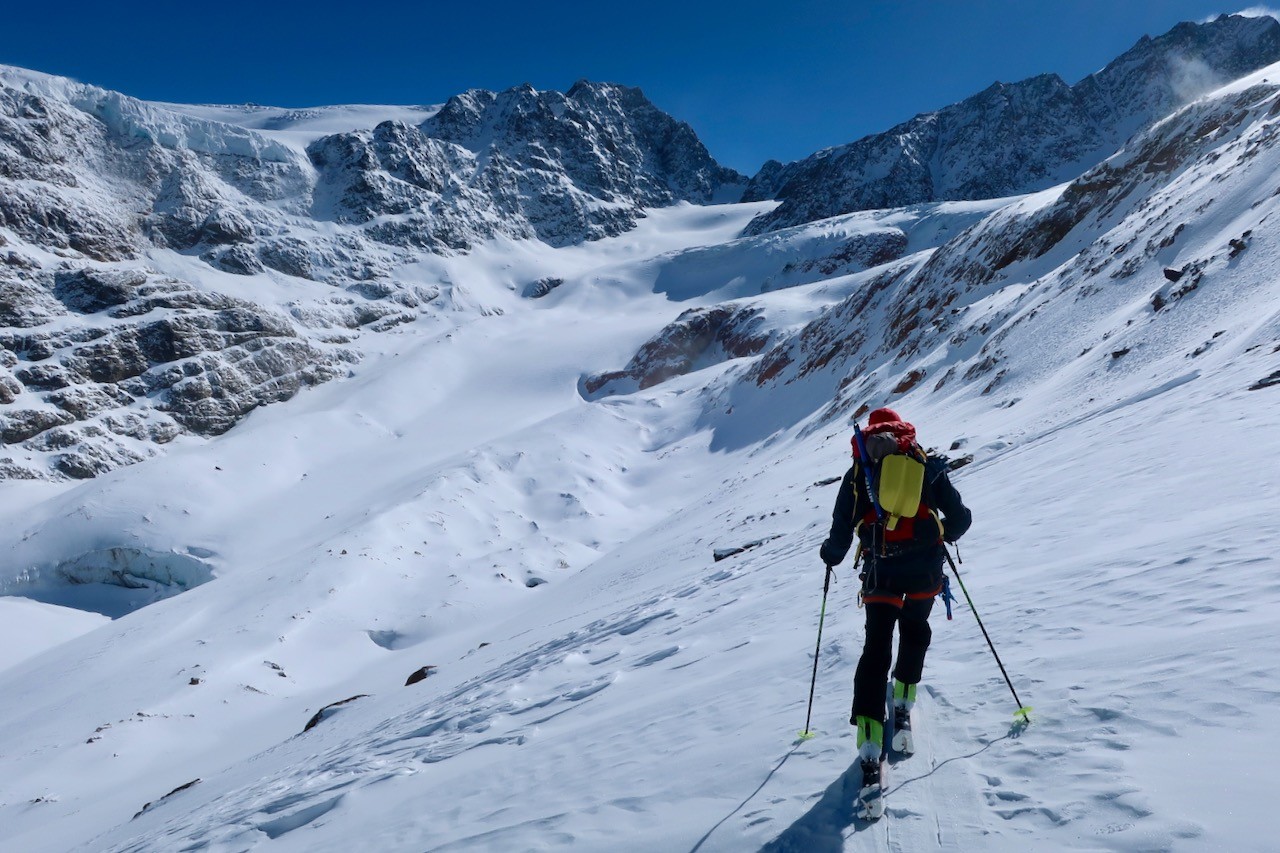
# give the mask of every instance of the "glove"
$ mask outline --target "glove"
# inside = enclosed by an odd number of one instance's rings
[[[832,546],[829,540],[825,540],[820,549],[820,558],[825,565],[830,566],[838,565],[843,559],[843,554],[837,556],[835,552],[836,549]]]

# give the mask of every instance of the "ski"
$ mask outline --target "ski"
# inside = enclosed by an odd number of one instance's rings
[[[868,821],[878,820],[884,813],[884,799],[883,795],[884,777],[884,757],[882,753],[879,760],[870,758],[861,760],[862,779],[858,797],[858,817]]]
[[[896,753],[907,756],[915,752],[914,738],[911,726],[910,712],[905,706],[894,705],[893,709],[894,731],[891,741],[891,747]]]

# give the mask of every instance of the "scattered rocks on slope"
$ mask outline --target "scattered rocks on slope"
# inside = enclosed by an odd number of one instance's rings
[[[1259,390],[1280,385],[1280,369],[1273,372],[1269,375],[1248,386],[1247,390]]]
[[[554,290],[564,284],[564,279],[556,277],[545,277],[527,285],[522,292],[525,297],[535,299],[544,297]]]
[[[728,558],[760,546],[781,537],[777,535],[750,542],[740,546],[717,549],[713,550],[713,561],[718,562]]]
[[[432,671],[438,668],[436,665],[427,665],[415,670],[407,679],[404,686],[410,686],[424,680],[430,676]]]
[[[305,726],[303,732],[309,731],[325,719],[331,716],[343,707],[361,698],[367,698],[368,694],[358,694],[346,699],[327,705],[322,708],[312,716]]]
[[[197,778],[174,789],[157,800],[153,802],[146,803],[133,817],[134,820],[139,817],[150,809],[163,803],[173,796],[191,788],[200,783],[201,779]]]

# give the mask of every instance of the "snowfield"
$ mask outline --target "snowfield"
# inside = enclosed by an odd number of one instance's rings
[[[419,257],[395,270],[396,279],[449,292],[414,321],[358,339],[362,357],[347,378],[308,389],[214,438],[180,437],[160,455],[82,482],[4,481],[0,492],[0,851],[454,851],[1273,850],[1268,805],[1280,782],[1277,465],[1280,449],[1280,232],[1275,229],[1279,65],[1195,102],[1077,180],[1027,197],[856,214],[744,239],[743,229],[774,202],[655,208],[623,235],[562,248],[498,237],[467,254]],[[887,765],[886,818],[870,825],[855,818],[854,732],[847,721],[863,626],[850,564],[841,565],[827,608],[814,707],[815,739],[801,742],[823,581],[819,559],[854,418],[887,403],[916,424],[923,445],[970,461],[952,475],[975,519],[961,546],[963,578],[1033,722],[1017,727],[1014,702],[962,596],[949,622],[940,604],[916,714],[918,753]],[[685,311],[726,301],[754,305],[770,341],[758,356],[711,357],[646,389],[584,397],[583,376],[618,368]],[[862,251],[898,234],[909,253],[866,268]],[[193,278],[203,274],[190,256],[155,249],[149,262]],[[260,303],[285,305],[299,282],[261,277]],[[562,283],[536,300],[522,286],[552,276]]]

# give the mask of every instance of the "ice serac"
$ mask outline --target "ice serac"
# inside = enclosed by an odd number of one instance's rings
[[[889,208],[931,201],[994,198],[1038,190],[1069,180],[1113,153],[1130,136],[1211,89],[1280,60],[1280,23],[1271,17],[1222,16],[1206,24],[1182,23],[1158,38],[1143,37],[1135,46],[1099,71],[1072,86],[1051,73],[1014,83],[997,83],[960,103],[918,116],[883,133],[823,151],[788,165],[770,162],[751,180],[743,200],[781,199],[782,205],[752,222],[747,233],[759,233],[863,209]]]
[[[415,127],[389,121],[372,130],[332,136],[315,141],[307,151],[321,175],[316,216],[361,224],[379,218],[367,233],[378,241],[442,251],[463,250],[499,234],[518,239],[534,238],[559,246],[616,235],[632,227],[645,209],[685,201],[704,204],[736,190],[746,178],[716,163],[688,125],[660,111],[635,87],[579,81],[567,93],[538,91],[527,85],[497,93],[476,89],[451,98],[440,111]]]

